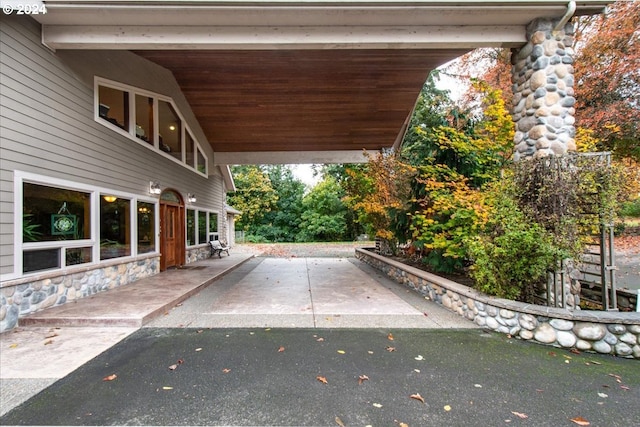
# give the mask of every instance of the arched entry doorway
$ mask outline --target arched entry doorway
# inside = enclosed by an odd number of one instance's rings
[[[178,192],[168,189],[163,191],[160,197],[160,248],[161,252],[160,269],[162,271],[172,267],[177,267],[184,264],[185,256],[185,244],[184,233],[185,213],[184,202],[182,196]]]

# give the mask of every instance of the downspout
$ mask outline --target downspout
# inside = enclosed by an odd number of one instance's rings
[[[563,16],[553,30],[553,34],[563,29],[568,22],[573,16],[576,10],[576,2],[574,1],[570,1],[567,6],[567,10]]]

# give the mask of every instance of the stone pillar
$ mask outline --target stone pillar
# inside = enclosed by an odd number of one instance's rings
[[[554,31],[557,21],[546,19],[539,19],[530,23],[527,28],[528,43],[517,51],[512,52],[512,61],[513,105],[512,116],[516,126],[514,141],[515,145],[514,161],[527,157],[542,157],[552,155],[561,155],[576,149],[574,119],[575,109],[573,65],[573,25],[569,23],[562,29]]]

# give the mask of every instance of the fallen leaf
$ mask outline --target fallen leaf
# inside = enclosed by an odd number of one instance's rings
[[[552,351],[551,351],[547,353],[549,354],[547,355],[554,357],[556,357],[556,353]]]
[[[398,426],[401,427],[409,427],[409,425],[403,422],[398,422]]]
[[[335,417],[335,420],[338,426],[343,427],[345,427],[345,425],[339,417]]]
[[[18,346],[18,344],[16,343],[14,343],[10,345],[9,348],[17,348]]]
[[[374,354],[374,352],[369,350],[368,353],[369,354]]]
[[[103,378],[103,381],[112,381],[116,379],[117,377],[117,375],[116,374],[112,374]]]
[[[373,403],[372,405],[377,408],[382,408],[383,405],[379,403]]]
[[[620,385],[620,388],[624,390],[630,390],[630,389],[629,387],[624,385]]]
[[[622,381],[620,376],[615,374],[607,374],[610,376],[616,379],[616,382],[621,383]]]
[[[53,341],[54,340],[50,339],[46,341],[45,340],[44,345],[49,345],[53,343]]]
[[[449,411],[451,411],[451,406],[449,405],[445,405],[444,408],[444,410],[448,412]]]
[[[419,356],[415,357],[415,360],[421,361],[425,359],[424,358],[422,355],[417,355]]]
[[[180,365],[184,363],[184,360],[182,359],[178,359],[177,364]]]
[[[163,386],[162,389],[165,390],[173,390],[173,387],[167,386]]]
[[[601,365],[601,362],[595,361],[591,360],[593,361],[590,361],[590,363],[597,365]]]
[[[524,419],[528,418],[528,415],[519,412],[511,411],[512,413],[513,414],[522,419]]]
[[[425,403],[425,401],[423,397],[418,393],[416,393],[411,395],[410,394],[410,398],[421,401],[423,403]]]
[[[418,373],[422,372],[418,369],[414,369],[414,372]]]
[[[57,336],[58,336],[58,334],[54,332],[52,332],[48,333],[45,337],[46,338],[53,338]]]
[[[285,347],[281,346],[280,346],[278,350],[278,352],[283,352],[285,351]]]
[[[607,398],[608,396],[608,395],[604,393],[598,392],[598,396],[602,398]]]
[[[177,364],[172,364],[174,365],[170,365],[168,369],[171,370],[176,370],[178,366]]]
[[[203,332],[203,330],[198,330],[197,333],[199,334]]]
[[[323,342],[324,340],[324,338],[320,337],[315,341],[319,342]]]
[[[195,351],[198,352],[202,351],[202,348],[196,348]]]
[[[581,417],[576,417],[569,420],[578,425],[583,426],[589,426],[590,424],[591,423],[587,420]]]
[[[570,352],[576,354],[581,354],[581,353],[578,349],[574,348],[570,349]]]
[[[389,339],[387,340],[393,341],[394,339],[393,335],[391,334],[393,333],[389,333],[387,337]]]
[[[474,387],[478,388],[482,388],[482,385],[480,384],[474,384]]]
[[[328,384],[328,382],[326,378],[326,377],[321,376],[317,376],[316,379],[320,382],[324,384]]]
[[[368,376],[366,375],[360,375],[358,381],[359,385],[361,385],[364,381],[369,380]]]
[[[225,368],[221,371],[226,374],[227,373],[231,372],[231,369],[227,368]]]
[[[387,346],[385,349],[389,352],[394,352],[396,350],[395,347]]]
[[[337,350],[337,353],[341,354],[345,354],[346,352],[343,350]]]

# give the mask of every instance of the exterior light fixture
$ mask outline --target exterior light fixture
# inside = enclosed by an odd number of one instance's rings
[[[160,183],[156,181],[151,181],[150,184],[150,188],[149,190],[150,194],[154,195],[158,195],[161,194],[162,189],[161,191]]]
[[[187,198],[188,202],[191,203],[195,203],[197,200],[195,194],[188,193]]]
[[[104,195],[103,198],[106,202],[111,203],[112,203],[117,200],[117,197],[112,195]]]

